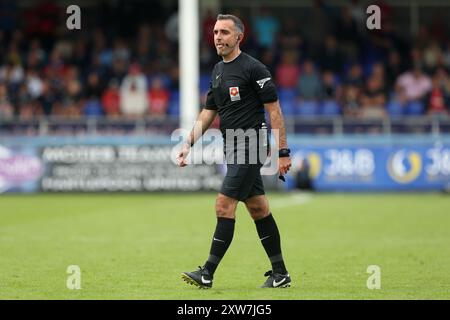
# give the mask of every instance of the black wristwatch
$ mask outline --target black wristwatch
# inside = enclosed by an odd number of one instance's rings
[[[279,155],[280,159],[282,157],[288,157],[290,156],[290,152],[291,152],[289,148],[283,148],[285,149],[280,149],[279,151]]]

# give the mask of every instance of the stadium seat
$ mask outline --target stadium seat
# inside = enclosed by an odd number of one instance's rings
[[[395,101],[390,101],[387,106],[387,108],[388,114],[392,117],[398,117],[403,115],[404,113],[404,108],[399,102]]]
[[[177,116],[180,114],[180,94],[179,90],[172,90],[170,94],[170,99],[168,108],[167,113],[168,115]]]
[[[424,112],[425,108],[424,104],[420,101],[411,101],[413,102],[409,102],[406,106],[406,113],[409,115],[417,116],[418,115],[422,115]]]
[[[295,89],[280,89],[279,92],[279,97],[280,103],[282,110],[285,115],[291,115],[295,114],[295,104],[296,94]]]
[[[297,108],[296,113],[301,116],[306,117],[317,116],[319,113],[319,103],[316,101],[301,101],[297,106]]]
[[[326,100],[328,101],[324,101],[321,106],[321,115],[326,116],[336,116],[340,115],[341,112],[340,107],[336,101],[332,100]]]
[[[172,86],[172,81],[169,75],[161,73],[157,73],[159,74],[148,75],[147,78],[147,84],[148,88],[150,88],[153,81],[153,80],[158,79],[162,82],[162,86],[165,88],[170,88],[171,84]]]
[[[207,74],[204,74],[200,75],[200,92],[208,91],[209,90],[210,80],[210,76]]]
[[[91,117],[95,117],[103,115],[103,112],[102,107],[99,101],[97,100],[89,100],[85,105],[83,110],[83,114],[86,116]]]

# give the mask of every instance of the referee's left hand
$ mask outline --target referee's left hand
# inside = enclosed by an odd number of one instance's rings
[[[292,164],[291,165],[291,161],[290,157],[280,157],[279,160],[279,173],[284,176],[289,170]]]

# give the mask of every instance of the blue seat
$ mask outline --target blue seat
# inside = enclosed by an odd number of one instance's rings
[[[180,94],[179,90],[172,90],[170,94],[170,98],[167,113],[168,115],[177,116],[180,114]]]
[[[296,93],[295,89],[280,89],[279,92],[279,97],[281,108],[284,114],[288,115],[292,115],[295,114],[295,107]]]
[[[200,74],[200,92],[208,91],[209,90],[210,82],[210,76],[206,74],[202,74],[201,76]]]
[[[413,102],[409,102],[406,106],[406,113],[409,115],[421,115],[424,113],[425,107],[423,103],[419,101],[411,101]]]
[[[84,107],[83,112],[84,115],[90,117],[97,117],[103,115],[103,111],[102,106],[98,100],[94,99],[88,101],[87,102]]]
[[[392,117],[398,117],[404,115],[404,108],[399,102],[395,101],[390,101],[387,106],[387,110],[389,115]]]
[[[305,117],[317,116],[319,113],[319,103],[316,101],[303,101],[298,104],[296,112],[297,114],[302,116]]]
[[[151,84],[153,81],[154,80],[158,78],[160,79],[164,88],[168,88],[171,86],[172,82],[171,78],[168,75],[164,74],[156,74],[152,75],[148,75],[147,78],[147,84],[150,89]]]
[[[295,100],[297,94],[295,89],[291,89],[281,88],[278,93],[280,98],[287,99]]]
[[[340,107],[336,101],[334,100],[327,100],[323,102],[321,106],[321,114],[325,116],[335,116],[340,115],[341,112]]]

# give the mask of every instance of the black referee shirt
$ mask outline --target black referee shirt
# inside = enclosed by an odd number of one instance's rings
[[[277,91],[270,73],[264,64],[245,53],[241,51],[240,55],[230,62],[220,62],[216,64],[213,70],[206,102],[204,109],[214,110],[218,110],[220,121],[220,129],[225,136],[225,129],[239,129],[260,128],[261,124],[265,122],[264,103],[275,102],[278,98]]]

